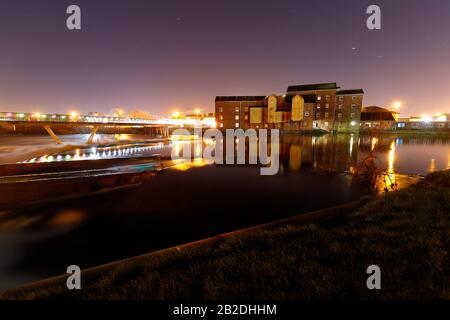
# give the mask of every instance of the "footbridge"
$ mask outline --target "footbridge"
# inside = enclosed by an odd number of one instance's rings
[[[58,136],[54,132],[54,127],[65,127],[69,128],[80,127],[90,128],[90,133],[86,143],[93,143],[95,137],[99,129],[104,128],[108,128],[119,133],[124,128],[142,128],[145,133],[155,134],[164,137],[169,137],[169,128],[175,125],[170,119],[160,119],[156,120],[150,119],[144,119],[125,117],[98,116],[94,115],[60,114],[23,113],[22,113],[12,112],[0,112],[0,125],[5,125],[16,131],[18,125],[39,126],[43,128],[52,138],[56,143],[61,144],[62,142]]]

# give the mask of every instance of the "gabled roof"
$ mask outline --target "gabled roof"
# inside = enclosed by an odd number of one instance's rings
[[[334,89],[338,89],[341,87],[338,87],[336,82],[332,82],[334,83],[324,83],[314,84],[296,85],[292,85],[288,86],[287,92],[300,91],[308,91],[321,90]]]
[[[264,100],[266,96],[216,96],[215,101],[257,101]]]
[[[395,121],[395,119],[394,115],[398,114],[397,112],[388,110],[388,109],[376,106],[369,106],[367,107],[363,107],[361,111],[361,121],[369,121],[378,120],[391,121]]]

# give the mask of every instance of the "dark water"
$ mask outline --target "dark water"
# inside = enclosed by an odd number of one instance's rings
[[[450,137],[405,138],[392,136],[371,137],[354,135],[319,136],[282,136],[280,146],[280,172],[275,176],[261,176],[257,166],[218,166],[214,165],[190,168],[183,166],[161,172],[140,186],[84,198],[39,206],[0,215],[0,289],[9,288],[35,280],[63,273],[68,265],[76,264],[84,268],[219,234],[225,232],[319,209],[358,199],[363,193],[357,184],[353,183],[349,175],[340,173],[349,171],[374,148],[379,166],[391,171],[407,174],[425,174],[431,171],[449,168],[450,162]],[[152,150],[139,144],[143,152],[151,152],[174,147],[175,143],[167,143]]]

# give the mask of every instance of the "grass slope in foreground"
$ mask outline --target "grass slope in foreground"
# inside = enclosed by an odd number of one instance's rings
[[[3,298],[100,299],[224,299],[239,298],[262,299],[327,299],[331,298],[394,299],[450,298],[450,263],[448,254],[450,247],[449,191],[450,187],[450,171],[429,174],[424,180],[404,190],[386,194],[367,204],[344,220],[317,224],[289,225],[269,230],[227,238],[213,246],[207,245],[156,258],[152,258],[137,267],[129,268],[125,265],[80,291],[70,291],[54,288],[29,292],[24,295]],[[382,274],[381,280],[382,290],[368,290],[366,286],[366,267],[372,264],[380,266]]]

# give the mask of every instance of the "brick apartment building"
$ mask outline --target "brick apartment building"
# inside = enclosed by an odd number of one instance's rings
[[[253,128],[275,128],[291,132],[321,130],[331,132],[355,132],[359,131],[362,102],[364,93],[362,89],[342,90],[334,83],[322,83],[320,84],[313,84],[289,86],[286,93],[282,95],[256,96],[218,96],[215,100],[215,111],[217,127],[223,130],[240,128],[244,129]]]

